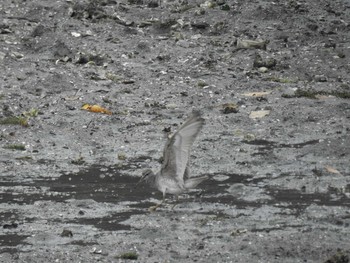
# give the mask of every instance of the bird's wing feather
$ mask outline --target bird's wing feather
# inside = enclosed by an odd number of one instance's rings
[[[204,123],[204,119],[200,115],[199,113],[193,113],[187,120],[178,130],[168,141],[165,147],[164,152],[164,160],[161,174],[165,175],[165,174],[173,176],[183,187],[184,184],[184,174],[187,166],[190,153],[190,149],[194,141],[202,127]]]

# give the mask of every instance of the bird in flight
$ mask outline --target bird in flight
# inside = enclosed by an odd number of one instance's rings
[[[163,154],[163,162],[160,171],[155,174],[151,169],[147,169],[143,173],[139,183],[144,182],[148,183],[151,187],[155,188],[162,192],[163,196],[162,202],[154,206],[150,207],[149,211],[154,211],[164,203],[166,194],[171,194],[175,195],[178,201],[178,195],[183,193],[190,189],[194,188],[204,180],[208,179],[208,176],[190,177],[188,166],[191,146],[192,146],[197,136],[204,124],[204,120],[201,116],[199,112],[193,112],[185,122],[168,140],[165,146]]]

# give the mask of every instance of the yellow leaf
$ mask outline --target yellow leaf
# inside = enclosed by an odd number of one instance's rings
[[[271,91],[266,91],[262,92],[253,92],[245,93],[241,94],[244,96],[253,97],[261,97],[267,95],[271,93]]]
[[[112,115],[112,112],[98,105],[94,105],[84,104],[81,109],[90,111],[91,112],[103,113],[105,114]]]
[[[88,110],[91,106],[92,105],[86,104],[84,104],[81,109]]]
[[[264,117],[270,114],[270,110],[260,110],[258,111],[252,111],[249,116],[249,118],[253,119],[260,118]]]
[[[334,98],[336,96],[328,95],[322,95],[319,94],[315,95],[315,98],[321,100],[325,100],[330,98]]]
[[[325,169],[329,172],[335,174],[337,174],[341,175],[341,173],[336,169],[330,166],[325,166]]]

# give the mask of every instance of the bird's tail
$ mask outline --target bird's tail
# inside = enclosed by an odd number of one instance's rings
[[[194,188],[199,184],[205,180],[206,180],[210,177],[206,175],[202,176],[189,178],[186,180],[185,179],[184,185],[185,183],[185,188],[190,189]]]

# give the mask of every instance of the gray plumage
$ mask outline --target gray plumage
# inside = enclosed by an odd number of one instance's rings
[[[165,146],[163,154],[163,163],[160,171],[155,174],[149,169],[145,170],[141,178],[140,182],[145,181],[151,186],[157,189],[163,193],[163,199],[161,203],[149,209],[153,210],[157,209],[164,201],[167,193],[178,196],[180,194],[185,192],[189,189],[195,188],[201,182],[208,178],[207,176],[193,177],[189,177],[189,170],[188,166],[190,153],[190,149],[204,124],[204,120],[198,112],[194,112],[185,122],[168,140]]]

